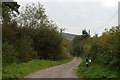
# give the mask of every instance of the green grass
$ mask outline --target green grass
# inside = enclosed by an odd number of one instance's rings
[[[118,78],[118,75],[120,75],[120,73],[117,73],[119,72],[113,69],[108,68],[107,66],[103,66],[99,64],[93,64],[93,63],[88,67],[86,67],[85,61],[85,57],[82,57],[83,61],[78,67],[77,72],[76,70],[77,75],[81,78],[103,78],[103,76],[107,78]]]
[[[14,63],[10,65],[8,65],[5,67],[3,67],[2,78],[22,78],[26,75],[35,71],[49,67],[62,64],[65,63],[66,63],[72,60],[74,58],[70,58],[70,59],[55,61],[45,60],[34,60],[27,62],[16,64],[18,63]]]

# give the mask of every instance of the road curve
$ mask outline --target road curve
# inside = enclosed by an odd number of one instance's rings
[[[78,65],[82,62],[82,59],[79,57],[75,57],[71,62],[63,64],[57,66],[51,67],[37,71],[30,74],[24,77],[25,78],[78,78],[76,75],[75,70],[76,70]]]

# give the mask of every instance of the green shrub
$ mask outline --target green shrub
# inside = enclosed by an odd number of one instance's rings
[[[2,59],[3,63],[4,64],[13,63],[14,62],[18,62],[18,58],[19,54],[17,50],[13,47],[14,46],[8,43],[9,42],[4,42],[2,45],[2,57],[3,61]]]
[[[18,52],[19,50],[19,57],[18,55],[19,61],[20,62],[24,62],[29,61],[33,59],[38,59],[37,54],[37,52],[35,52],[32,46],[30,41],[29,40],[31,39],[27,38],[29,39],[24,38],[22,39],[20,39],[16,40],[15,45]]]
[[[76,70],[77,75],[81,78],[105,78],[103,77],[110,78],[119,78],[118,74],[119,76],[120,74],[117,69],[112,69],[107,66],[104,65],[104,66],[100,64],[96,64],[92,63],[92,64],[88,66],[90,67],[86,67],[85,61],[85,57],[82,57],[83,61],[78,67],[77,72]]]

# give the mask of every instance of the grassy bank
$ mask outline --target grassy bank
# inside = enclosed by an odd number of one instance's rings
[[[34,60],[27,62],[17,64],[17,63],[12,64],[8,66],[3,67],[3,72],[2,77],[5,78],[21,78],[30,73],[38,70],[53,66],[61,64],[66,63],[72,60],[74,58],[70,58],[70,59],[56,61],[44,60]]]
[[[85,61],[85,57],[82,57],[83,61],[79,66],[76,73],[77,73],[77,75],[81,78],[118,78],[118,75],[120,75],[120,73],[117,73],[119,72],[113,69],[108,68],[107,66],[103,66],[99,64],[93,64],[93,63],[88,67],[86,67]]]

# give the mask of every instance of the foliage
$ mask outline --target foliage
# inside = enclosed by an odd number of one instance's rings
[[[103,78],[101,79],[108,78],[119,78],[120,73],[119,73],[117,69],[114,69],[116,70],[109,68],[111,67],[100,65],[101,64],[96,64],[92,63],[92,64],[88,66],[90,67],[86,67],[85,61],[85,57],[82,57],[83,61],[82,62],[78,67],[77,72],[76,72],[79,77],[81,78],[85,78],[85,79],[90,78],[94,79],[92,78]]]
[[[84,53],[85,50],[84,49],[85,49],[84,43],[86,43],[89,42],[87,41],[89,38],[90,36],[89,33],[86,30],[82,30],[82,35],[78,35],[74,37],[74,39],[72,40],[73,41],[73,53],[74,53],[74,55],[78,55],[79,56],[80,54]],[[87,44],[86,44],[87,45]],[[84,47],[83,47],[84,46]],[[86,46],[87,47],[87,46]]]
[[[17,4],[17,2],[2,2],[2,12],[3,22],[4,26],[8,26],[7,25],[10,21],[12,17],[13,14],[15,16],[16,15],[15,12],[19,13],[18,8],[19,10],[20,5]]]
[[[73,39],[74,40],[72,40],[74,44],[80,43],[78,42],[81,40],[81,36],[80,35],[76,35]]]
[[[79,55],[82,54],[86,56],[88,56],[92,58],[93,62],[99,64],[97,63],[104,65],[108,65],[112,67],[114,66],[119,67],[120,58],[118,57],[120,57],[119,52],[118,50],[120,49],[119,45],[120,45],[119,41],[120,37],[119,39],[120,33],[120,29],[117,25],[116,27],[112,27],[111,29],[106,31],[100,36],[98,37],[95,33],[95,36],[88,38],[87,38],[83,40],[79,40],[78,38],[78,42],[76,45],[74,42],[74,52]],[[73,42],[77,41],[75,39],[77,38],[73,39]],[[80,35],[82,36],[85,34]]]
[[[10,42],[12,44],[16,41],[17,37],[17,32],[18,34],[17,29],[17,25],[16,21],[12,21],[8,24],[10,25],[2,26],[2,31],[3,35],[2,38],[3,36],[2,41],[5,42]],[[5,24],[4,22],[3,25]]]
[[[35,51],[37,52],[39,59],[48,59],[53,60],[66,58],[65,57],[61,55],[65,55],[65,52],[63,52],[63,48],[64,48],[62,43],[63,41],[62,36],[59,32],[57,26],[53,21],[49,20],[46,14],[45,15],[45,10],[41,4],[39,2],[37,5],[33,4],[32,5],[28,5],[24,8],[19,17],[20,24],[19,22],[21,29],[23,26],[25,30],[23,32],[25,35],[30,36],[31,40],[32,38],[32,45]]]
[[[15,41],[15,46],[18,52],[19,52],[19,57],[18,55],[19,61],[20,62],[24,62],[29,61],[33,59],[37,59],[38,58],[37,53],[37,51],[36,53],[32,47],[31,48],[31,43],[29,38],[27,39],[28,38],[24,39],[26,38],[22,39],[17,39],[16,43]]]
[[[102,46],[99,48],[102,48],[98,51],[101,51],[97,54],[99,58],[99,56],[100,56],[104,57],[100,59],[103,61],[105,60],[107,62],[104,64],[111,64],[109,65],[118,67],[120,65],[118,65],[120,61],[119,57],[120,57],[118,49],[119,50],[120,49],[119,46],[120,45],[119,42],[120,28],[117,26],[110,29],[110,30],[103,33],[103,34],[99,39],[99,44],[97,45]],[[115,61],[117,62],[114,62]]]
[[[72,52],[71,50],[71,46],[72,46],[70,42],[65,40],[62,36],[57,26],[53,21],[49,20],[46,14],[45,15],[45,10],[41,4],[40,3],[36,4],[27,5],[20,13],[18,10],[20,5],[17,4],[17,2],[4,2],[2,5],[3,9],[2,12],[6,14],[4,14],[2,15],[3,19],[3,38],[2,42],[5,44],[3,44],[4,62],[2,63],[9,64],[15,62],[20,63],[29,61],[33,59],[44,59],[55,60],[69,58],[68,55],[68,53]],[[7,60],[7,58],[10,59],[12,60]],[[12,15],[17,15],[16,17]],[[11,56],[13,55],[15,55],[16,56]],[[19,15],[17,14],[18,12],[19,14]],[[9,54],[10,56],[8,56]]]
[[[46,27],[47,28],[38,29],[36,29],[40,31],[37,32],[36,30],[37,33],[33,38],[34,47],[37,52],[39,57],[42,59],[52,59],[50,60],[55,59],[56,59],[56,56],[59,56],[62,52],[61,48],[62,49],[61,45],[62,41],[62,38],[60,34],[55,30],[50,29]]]
[[[70,58],[71,57],[73,53],[73,49],[72,42],[65,38],[62,38],[62,51],[63,55],[62,53],[61,58],[64,58],[62,59],[66,58]]]
[[[73,52],[72,48],[73,50],[72,42],[65,38],[63,38],[62,43],[64,46],[64,47],[68,49],[67,53],[68,52],[73,53],[72,50]]]
[[[3,44],[2,42],[2,52],[3,50],[2,55],[3,64],[11,63],[19,61],[18,60],[19,52],[17,52],[13,45],[9,44],[8,42],[4,42]],[[8,58],[8,56],[9,56],[9,57]]]
[[[35,28],[33,29],[41,27],[50,26],[50,22],[51,23],[48,19],[46,14],[45,13],[45,9],[43,8],[43,4],[42,6],[39,2],[36,6],[33,2],[32,5],[28,5],[28,3],[25,8],[22,8],[24,9],[20,12],[20,16],[18,17],[19,21],[20,27],[24,27]]]
[[[83,30],[82,31],[82,35],[78,35],[74,37],[73,42],[75,44],[77,44],[84,40],[88,39],[90,36],[90,35],[85,29]]]
[[[98,37],[96,33],[93,37],[89,37],[87,38],[82,40],[81,37],[83,34],[74,38],[73,40],[74,46],[74,54],[88,56],[92,59],[92,65],[90,65],[87,69],[85,62],[85,58],[83,58],[83,62],[79,65],[79,67],[77,71],[78,76],[82,78],[105,78],[103,77],[110,78],[118,78],[120,74],[119,75],[120,70],[118,69],[120,69],[119,65],[120,61],[120,53],[119,55],[120,45],[119,47],[120,43],[119,41],[120,39],[120,27],[119,26],[113,27],[110,29],[105,31],[102,35]]]

